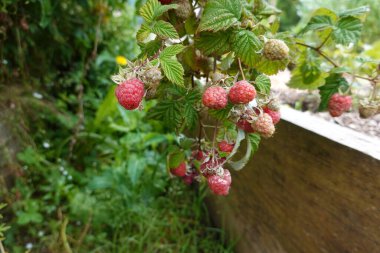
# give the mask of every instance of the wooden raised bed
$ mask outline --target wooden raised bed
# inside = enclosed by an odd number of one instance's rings
[[[210,197],[207,201],[212,217],[216,224],[224,228],[231,241],[236,241],[236,253],[291,253],[304,252],[308,253],[319,252],[356,252],[365,253],[380,252],[380,140],[357,132],[289,108],[282,108],[283,119],[279,124],[274,138],[262,141],[260,148],[248,165],[241,171],[233,173],[232,189],[228,197]]]

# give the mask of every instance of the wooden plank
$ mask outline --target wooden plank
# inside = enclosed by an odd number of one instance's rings
[[[224,227],[232,240],[238,240],[235,252],[246,253],[258,252],[256,253],[339,252],[380,252],[380,176],[379,141],[344,128],[315,118],[304,120],[302,113],[283,109],[284,120],[279,123],[275,137],[262,142],[260,149],[245,169],[232,174],[233,179],[231,193],[228,197],[209,197],[208,204],[212,216],[217,224]]]

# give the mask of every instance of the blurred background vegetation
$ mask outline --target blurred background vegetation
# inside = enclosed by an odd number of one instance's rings
[[[5,234],[4,246],[10,252],[70,252],[70,248],[75,252],[230,252],[234,243],[224,244],[224,232],[212,227],[204,202],[205,190],[188,187],[178,180],[172,180],[166,171],[165,160],[167,146],[176,141],[175,136],[166,132],[158,121],[148,120],[145,112],[154,105],[154,100],[146,103],[144,112],[127,112],[117,105],[110,76],[118,70],[117,58],[119,63],[136,56],[139,50],[134,38],[139,22],[136,11],[143,1],[103,0],[3,0],[0,5],[0,201],[8,204],[2,211],[5,215],[4,222],[11,227]],[[339,10],[364,5],[372,7],[363,34],[364,41],[373,44],[380,34],[378,19],[380,12],[375,0],[347,0],[338,2],[333,0],[287,0],[278,2],[277,6],[284,11],[281,26],[282,30],[297,30],[297,22],[306,23],[311,10],[321,6]]]

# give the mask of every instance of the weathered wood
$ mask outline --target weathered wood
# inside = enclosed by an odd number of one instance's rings
[[[228,197],[209,197],[208,204],[211,214],[217,224],[224,227],[232,240],[237,240],[236,253],[255,253],[340,252],[380,252],[380,143],[378,139],[369,138],[359,133],[331,124],[319,119],[302,118],[301,113],[286,109],[283,113],[285,118],[278,126],[275,137],[262,142],[260,149],[246,168],[232,175],[233,180],[231,192]],[[333,134],[335,141],[325,137]]]

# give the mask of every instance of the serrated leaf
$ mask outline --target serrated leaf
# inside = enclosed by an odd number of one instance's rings
[[[162,41],[160,40],[154,40],[145,44],[141,43],[139,43],[140,48],[141,50],[141,54],[140,52],[139,58],[145,56],[149,57],[154,55],[158,52],[162,45]]]
[[[253,32],[246,30],[241,30],[237,32],[235,32],[232,36],[232,48],[233,50],[240,59],[246,64],[251,67],[254,67],[257,62],[258,62],[259,58],[258,52],[260,51],[263,45],[261,41],[259,39]]]
[[[173,25],[165,21],[161,20],[159,20],[152,25],[151,30],[152,32],[156,34],[160,37],[166,39],[166,38],[177,39],[179,38],[179,36]]]
[[[322,15],[324,16],[315,16],[311,18],[311,19],[306,26],[302,29],[301,34],[310,31],[325,30],[323,29],[331,28],[333,25],[333,23],[330,17],[326,15]]]
[[[304,82],[304,79],[301,71],[299,67],[295,68],[292,73],[292,77],[290,80],[287,85],[291,88],[306,89],[314,89],[319,87],[325,84],[325,78],[328,74],[323,72],[316,78],[311,82],[307,83]]]
[[[279,60],[272,61],[270,60],[265,57],[261,57],[257,64],[256,62],[255,68],[259,71],[267,75],[272,75],[276,74],[280,71],[285,70],[289,62],[289,59]]]
[[[336,43],[344,45],[348,45],[348,44],[357,42],[360,37],[362,26],[360,19],[350,16],[348,16],[341,19],[337,22],[336,26],[333,31],[332,36],[333,39]]]
[[[145,24],[142,24],[139,30],[137,31],[136,38],[138,42],[142,42],[146,40],[149,36],[151,32],[150,27]]]
[[[251,155],[252,155],[258,150],[261,139],[261,136],[259,134],[255,133],[252,133],[248,135],[249,140],[252,146],[252,150]]]
[[[241,17],[242,11],[242,5],[240,0],[209,0],[206,4],[203,15],[200,22],[199,31],[216,31],[225,30],[234,25],[238,24]]]
[[[245,167],[245,166],[248,162],[251,156],[252,152],[252,145],[250,141],[246,138],[245,137],[245,134],[243,130],[239,129],[237,138],[234,149],[233,150],[229,156],[227,157],[228,163],[234,170],[238,171]],[[245,155],[238,161],[232,161],[230,160],[231,158],[235,153],[236,152],[235,147],[240,145],[241,142],[244,138],[247,139],[246,140],[247,146]],[[242,133],[244,136],[244,137],[242,140],[241,137]]]
[[[231,110],[233,106],[231,103],[227,103],[229,104],[224,108],[219,110],[211,109],[208,110],[208,113],[215,118],[219,120],[224,120],[228,117]]]
[[[346,10],[345,10],[339,13],[339,17],[354,16],[360,16],[366,14],[370,11],[370,7],[368,6],[362,6],[357,8]]]
[[[176,168],[185,160],[185,156],[183,152],[179,151],[175,152],[168,155],[169,168]]]
[[[152,22],[159,17],[164,13],[169,10],[172,9],[177,8],[177,5],[175,4],[167,5],[163,5],[157,0],[149,0],[141,7],[140,11],[140,15],[149,23]]]
[[[328,105],[328,103],[332,95],[336,93],[340,90],[344,91],[348,89],[349,85],[346,79],[344,78],[339,74],[332,74],[326,78],[325,81],[325,85],[322,86],[318,88],[320,94],[321,100],[318,111],[323,111],[327,109]]]
[[[159,59],[165,59],[163,58],[169,59],[183,51],[183,49],[186,47],[181,44],[177,44],[165,48],[161,53],[159,57],[161,58]]]
[[[222,55],[230,50],[229,40],[230,36],[230,32],[219,31],[221,32],[211,33],[201,33],[199,38],[196,38],[195,44],[197,48],[199,48],[204,54],[205,55],[210,55],[214,53],[218,55]]]
[[[161,66],[163,70],[166,77],[172,82],[178,85],[184,86],[184,70],[182,66],[178,61],[174,59],[170,59],[164,58],[165,59],[160,59]]]
[[[271,82],[268,76],[264,75],[260,75],[256,77],[255,81],[255,85],[257,88],[261,93],[269,95],[270,94]]]

